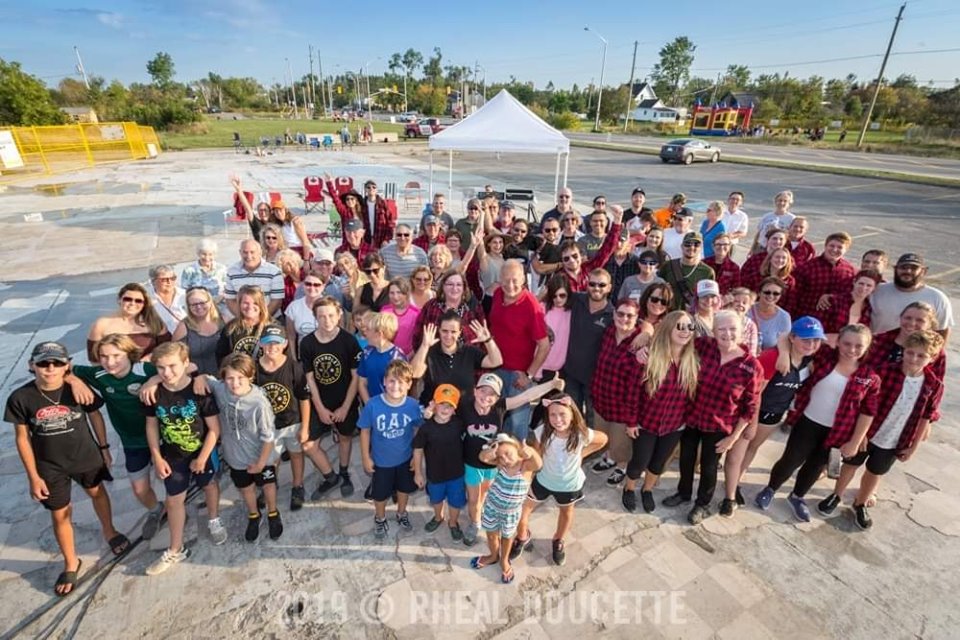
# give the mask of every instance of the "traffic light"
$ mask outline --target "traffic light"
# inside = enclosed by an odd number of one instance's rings
[[[446,95],[448,95],[448,97],[451,93],[451,89],[448,85],[446,88]]]
[[[337,94],[340,95],[343,93],[343,89],[342,85],[337,85]]]

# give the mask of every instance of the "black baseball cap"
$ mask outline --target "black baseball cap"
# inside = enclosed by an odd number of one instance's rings
[[[275,324],[271,324],[264,328],[259,340],[260,344],[281,343],[287,339],[287,335],[285,329],[281,325]]]
[[[924,260],[919,254],[913,253],[905,253],[900,256],[897,261],[896,266],[911,264],[916,265],[921,267],[925,266]]]
[[[70,357],[66,347],[59,343],[55,342],[43,342],[36,345],[31,353],[30,364],[47,361],[54,361],[64,363],[70,363]]]
[[[632,191],[631,195],[641,194],[645,196],[646,195],[644,189],[640,187],[637,187]]]

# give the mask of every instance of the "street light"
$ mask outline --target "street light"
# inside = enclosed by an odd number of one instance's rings
[[[600,109],[602,98],[603,85],[605,68],[605,62],[607,46],[608,43],[606,39],[594,30],[591,30],[589,26],[585,26],[583,31],[591,32],[601,40],[602,44],[602,60],[598,98],[594,131],[600,131]]]

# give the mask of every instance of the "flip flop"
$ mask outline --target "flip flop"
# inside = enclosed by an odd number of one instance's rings
[[[515,577],[515,574],[511,566],[508,572],[501,572],[501,582],[504,584],[508,584],[512,583]]]
[[[109,540],[108,544],[114,556],[118,557],[123,555],[130,549],[130,541],[124,534],[119,533]]]
[[[77,569],[74,571],[65,571],[60,573],[55,584],[54,591],[56,596],[64,597],[74,592],[77,587],[79,573],[82,566],[82,559],[79,559]],[[70,586],[70,591],[62,592],[57,591],[57,587],[63,586],[68,585]]]
[[[499,558],[493,560],[489,563],[482,562],[483,556],[477,556],[472,558],[470,562],[470,566],[474,569],[481,569],[492,564],[499,562]]]

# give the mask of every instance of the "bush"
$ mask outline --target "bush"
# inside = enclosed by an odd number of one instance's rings
[[[547,120],[550,125],[560,130],[575,130],[579,129],[580,121],[579,117],[575,114],[569,111],[550,115]]]

